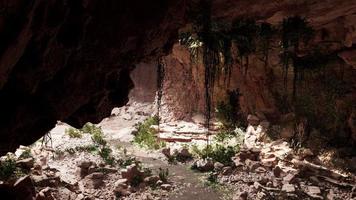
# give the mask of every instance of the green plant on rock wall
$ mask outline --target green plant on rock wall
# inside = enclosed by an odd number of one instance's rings
[[[258,47],[263,57],[262,59],[264,63],[264,68],[266,72],[267,70],[267,69],[269,61],[269,53],[271,49],[271,45],[273,37],[273,36],[276,32],[276,31],[272,26],[271,24],[264,22],[260,24],[258,31]]]
[[[240,58],[240,61],[241,67],[245,67],[245,73],[246,75],[248,70],[249,64],[249,55],[255,52],[256,52],[257,41],[256,40],[259,30],[259,26],[257,25],[255,20],[251,19],[235,19],[232,24],[231,30],[231,34],[232,40],[236,45],[238,50],[238,54]],[[244,64],[243,59],[245,59],[245,63]]]
[[[13,175],[15,174],[16,168],[16,161],[14,157],[9,155],[7,155],[7,156],[4,160],[0,161],[0,180],[5,180],[9,178]]]
[[[241,95],[238,89],[231,91],[227,91],[228,95],[228,99],[227,102],[219,102],[216,109],[216,116],[219,121],[223,123],[224,129],[231,130],[235,129],[236,127],[240,127],[244,126],[244,118],[241,112],[240,107],[239,99]]]
[[[301,44],[303,43],[305,44],[313,38],[314,32],[313,28],[309,24],[306,19],[299,16],[287,17],[289,18],[284,19],[281,25],[281,36],[282,34],[281,43],[282,49],[281,60],[283,65],[284,75],[284,86],[286,90],[287,84],[288,72],[289,66],[292,65],[294,73],[293,84],[293,100],[296,96],[296,91],[297,77],[299,72],[298,67],[294,65],[291,61],[292,58],[296,58],[299,52]]]

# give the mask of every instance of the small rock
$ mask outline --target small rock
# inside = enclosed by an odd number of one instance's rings
[[[222,170],[222,175],[226,175],[224,176],[232,174],[233,170],[232,171],[232,167],[228,166],[226,168],[225,166]]]
[[[162,180],[158,180],[156,183],[156,185],[162,185],[163,183],[163,181]]]
[[[173,185],[167,184],[162,184],[161,187],[163,190],[167,190],[167,191],[171,190],[172,186]]]
[[[144,182],[148,184],[149,185],[155,185],[156,184],[158,180],[160,180],[159,176],[148,176],[150,177],[146,177],[144,180]]]
[[[284,191],[288,193],[292,193],[295,192],[295,186],[291,184],[284,184],[282,187],[282,191]]]
[[[43,189],[37,194],[36,199],[37,200],[55,200],[55,199],[52,194],[51,192],[51,188],[49,187],[47,187]]]
[[[217,171],[221,171],[223,168],[224,166],[225,165],[219,162],[215,162],[214,165],[214,170]]]
[[[253,171],[257,172],[255,173],[265,173],[267,170],[266,169],[262,167],[259,167]]]
[[[127,179],[121,179],[117,180],[114,184],[115,187],[117,187],[125,185],[127,186],[127,181],[128,183]]]
[[[205,172],[210,171],[214,169],[214,162],[210,159],[202,159],[195,161],[195,163],[193,164],[193,168],[195,168],[199,170],[200,171]]]
[[[244,191],[245,192],[240,192],[242,193],[238,194],[239,198],[237,199],[242,200],[247,200],[248,196],[248,192]]]
[[[161,153],[167,157],[167,158],[171,158],[172,156],[170,152],[170,148],[168,147],[164,148],[163,148],[161,152],[163,152]]]
[[[21,168],[27,169],[31,169],[34,165],[34,158],[30,157],[31,158],[28,158],[16,161],[16,165]]]
[[[126,169],[121,170],[121,174],[123,178],[127,179],[130,184],[131,184],[136,177],[143,177],[144,175],[144,173],[138,170],[138,168],[136,164],[134,164],[127,166]]]
[[[176,150],[173,155],[174,156],[175,156],[178,161],[183,162],[192,158],[192,155],[191,154],[187,148],[179,148],[181,149]]]
[[[334,200],[336,196],[335,195],[334,191],[331,189],[330,189],[329,193],[327,195],[326,199],[329,200]]]
[[[273,170],[273,172],[274,176],[278,178],[279,177],[280,177],[282,172],[283,172],[279,166],[276,166]]]
[[[322,198],[324,197],[320,196],[321,192],[320,188],[316,186],[307,186],[306,190],[305,192],[311,197],[318,199],[324,199]]]
[[[294,181],[295,179],[295,175],[293,174],[289,174],[283,178],[283,183],[290,183]]]

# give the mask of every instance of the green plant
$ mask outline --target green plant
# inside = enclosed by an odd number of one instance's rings
[[[26,148],[21,154],[18,159],[24,159],[33,157],[32,152],[31,154],[31,149],[30,148]]]
[[[240,126],[244,126],[244,118],[241,113],[240,108],[239,98],[241,95],[238,89],[231,91],[227,91],[228,96],[228,100],[225,104],[225,102],[219,102],[216,109],[216,116],[219,121],[223,123],[224,129],[228,130],[232,130],[233,129],[237,126],[242,127]]]
[[[142,175],[138,174],[136,175],[132,178],[132,179],[130,183],[131,186],[136,187],[140,185],[140,183],[142,183],[144,179],[144,177]]]
[[[5,180],[11,177],[15,173],[16,169],[16,162],[14,157],[9,155],[7,155],[6,159],[2,160],[0,163],[0,178],[1,180]]]
[[[136,125],[137,131],[137,133],[134,138],[134,143],[138,144],[142,147],[145,147],[149,149],[158,149],[163,147],[166,145],[165,142],[161,141],[158,140],[156,136],[157,132],[154,128],[150,127],[153,125],[157,125],[158,123],[158,119],[155,115],[155,117],[150,117],[146,119],[143,123],[139,123]]]
[[[231,158],[236,155],[237,152],[239,152],[239,145],[233,146],[226,146],[219,144],[215,144],[206,147],[202,149],[200,149],[196,146],[192,146],[192,153],[199,157],[204,159],[209,158],[211,158],[213,161],[222,163],[227,165],[231,163]]]
[[[269,52],[271,48],[272,38],[276,31],[270,24],[263,22],[259,27],[258,33],[259,43],[259,47],[262,54],[264,63],[265,71],[267,71],[267,68],[269,60]]]
[[[69,153],[71,155],[75,154],[75,152],[76,152],[74,148],[68,148],[64,150]]]
[[[106,146],[104,146],[99,150],[99,154],[105,162],[106,163],[110,165],[114,165],[115,163],[115,158],[111,155],[112,151],[112,149]]]
[[[224,130],[220,130],[222,131],[218,132],[218,134],[216,134],[214,139],[218,142],[221,143],[236,136],[236,134],[232,131]]]
[[[166,169],[159,168],[159,172],[158,174],[161,181],[165,183],[168,182],[169,171],[167,167]]]
[[[102,131],[101,127],[99,127],[89,122],[87,123],[82,127],[81,131],[85,133],[88,133],[92,135],[100,133],[102,133]]]
[[[67,128],[69,129],[65,129],[65,133],[71,138],[82,138],[82,132],[80,130],[73,128]]]
[[[104,138],[103,133],[101,129],[100,129],[97,131],[93,132],[91,138],[94,144],[97,145],[105,146],[107,143],[105,139]]]
[[[75,147],[75,150],[79,152],[87,152],[92,153],[98,151],[98,150],[97,146],[93,145],[86,145],[84,146],[79,146]]]
[[[284,87],[287,88],[287,84],[288,68],[292,64],[294,73],[293,84],[293,100],[296,96],[296,87],[298,75],[300,71],[297,65],[294,65],[295,63],[291,63],[291,59],[296,58],[299,51],[300,46],[303,41],[305,45],[309,40],[311,40],[314,34],[314,30],[309,24],[306,19],[299,16],[295,16],[284,19],[281,26],[282,26],[281,33],[282,31],[282,38],[281,42],[282,46],[282,51],[281,58],[283,65],[284,69]]]
[[[232,24],[231,33],[232,39],[237,46],[241,64],[242,68],[245,65],[245,74],[247,74],[247,72],[249,65],[249,55],[255,52],[256,50],[256,42],[258,31],[259,31],[259,27],[253,19],[242,19],[238,18],[240,19],[235,19]],[[243,58],[245,58],[245,64],[243,62]]]

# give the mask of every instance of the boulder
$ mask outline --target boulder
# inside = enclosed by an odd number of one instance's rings
[[[15,199],[28,200],[33,200],[36,194],[35,192],[35,188],[31,179],[30,176],[25,176],[20,178],[14,183],[13,187],[13,191],[17,198]],[[0,197],[0,199],[4,198],[5,197]]]
[[[114,186],[115,188],[114,190],[115,196],[119,197],[123,196],[127,196],[130,195],[131,192],[130,191],[128,188],[127,181],[127,179],[119,179],[119,180],[115,182]]]
[[[306,194],[307,194],[311,197],[317,199],[323,199],[322,195],[321,197],[320,194],[321,196],[321,191],[319,187],[315,186],[307,186],[306,191],[305,189]]]
[[[151,176],[144,178],[144,182],[149,185],[155,185],[156,184],[158,180],[160,180],[159,176],[158,176],[155,175]]]
[[[172,185],[170,184],[162,184],[161,187],[161,189],[168,191],[172,189]]]
[[[183,162],[187,160],[189,160],[193,157],[192,156],[188,149],[184,147],[181,148],[174,151],[173,156],[179,161]]]
[[[23,159],[16,161],[16,165],[21,168],[25,169],[29,169],[28,170],[32,168],[34,165],[34,158],[30,157],[30,158]]]
[[[228,175],[232,174],[233,170],[232,171],[232,167],[228,166],[227,167],[223,167],[222,171],[222,175]]]
[[[104,174],[100,172],[97,172],[90,174],[85,177],[85,179],[83,179],[84,185],[87,187],[85,188],[93,189],[97,189],[104,186],[105,185],[103,179],[104,181]]]
[[[200,171],[205,172],[212,171],[214,168],[214,162],[210,159],[202,159],[195,161],[193,165],[193,168],[195,168],[199,170]]]
[[[214,165],[214,171],[220,171],[224,168],[224,164],[223,164],[219,162],[215,162]]]
[[[282,189],[282,191],[289,193],[291,193],[295,192],[295,186],[291,184],[285,183],[287,184],[283,184]]]
[[[48,187],[46,186],[53,187],[58,187],[58,186],[60,182],[60,177],[56,175],[52,177],[44,174],[42,175],[33,175],[32,178],[33,181],[35,186],[40,187]]]
[[[51,188],[49,187],[47,187],[43,189],[36,195],[36,200],[55,200],[55,198],[52,194]]]
[[[273,168],[273,173],[275,177],[279,178],[281,175],[283,171],[282,170],[279,166],[275,166],[277,167]]]
[[[121,174],[122,178],[127,179],[128,183],[132,184],[133,180],[137,178],[138,177],[142,177],[142,181],[144,178],[144,173],[138,170],[138,166],[135,164],[134,164],[127,166],[126,169],[122,169],[121,172]]]

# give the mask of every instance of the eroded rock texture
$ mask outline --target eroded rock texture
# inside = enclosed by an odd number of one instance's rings
[[[237,89],[241,92],[240,103],[241,109],[245,116],[249,114],[255,114],[274,123],[281,123],[284,114],[295,113],[300,116],[307,116],[310,126],[321,130],[321,134],[329,138],[333,138],[335,143],[343,144],[351,138],[356,138],[354,115],[355,111],[356,93],[355,89],[356,83],[355,59],[356,55],[355,47],[356,37],[356,1],[325,1],[321,2],[299,1],[266,1],[262,0],[253,2],[243,1],[219,0],[221,1],[213,1],[213,12],[214,18],[228,22],[236,18],[243,17],[252,18],[260,22],[267,22],[278,28],[284,19],[291,16],[298,15],[306,18],[315,31],[315,38],[301,49],[301,58],[314,57],[313,52],[317,49],[322,49],[325,53],[325,57],[317,58],[321,62],[325,61],[326,65],[321,69],[312,69],[313,64],[306,63],[312,68],[304,70],[297,80],[295,106],[291,105],[292,100],[293,80],[294,73],[292,68],[289,68],[286,87],[284,84],[283,65],[280,58],[281,51],[280,44],[281,39],[278,34],[274,36],[269,54],[269,59],[266,66],[260,53],[251,54],[249,58],[250,64],[246,75],[244,71],[245,66],[241,66],[236,54],[229,86],[225,84],[222,76],[216,83],[213,98],[214,109],[218,101],[225,101],[226,91]],[[176,43],[173,49],[172,53],[165,58],[166,66],[166,79],[164,87],[164,98],[165,106],[172,110],[175,118],[188,119],[196,113],[205,113],[204,84],[204,68],[201,58],[194,62],[190,58],[189,50]]]
[[[110,114],[112,108],[126,103],[129,90],[133,87],[129,74],[134,64],[143,59],[149,60],[165,53],[169,50],[172,42],[176,38],[177,30],[181,25],[184,15],[185,1],[165,0],[149,1],[129,0],[104,0],[6,0],[0,2],[0,113],[0,153],[15,149],[19,144],[30,144],[43,135],[54,126],[57,120],[65,121],[74,126],[79,127],[88,121],[97,122],[106,116]]]

